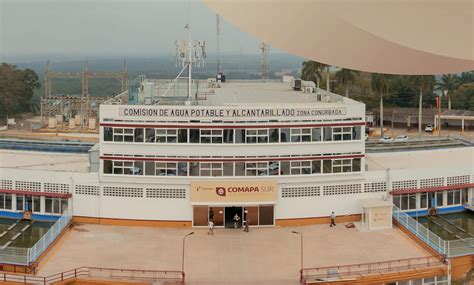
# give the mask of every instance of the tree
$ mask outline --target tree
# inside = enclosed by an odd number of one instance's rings
[[[384,120],[383,115],[383,101],[384,95],[387,95],[389,91],[389,75],[383,74],[373,73],[371,76],[371,85],[372,89],[375,93],[380,95],[380,120],[381,134],[382,138],[384,136],[383,121]]]
[[[40,87],[37,74],[33,70],[29,69],[21,70],[17,69],[15,65],[11,65],[3,62],[0,66],[0,114],[12,115],[19,112],[25,111],[29,111],[29,109],[34,90]]]
[[[327,66],[325,64],[313,61],[304,61],[303,63],[302,76],[301,74],[302,79],[311,81],[315,82],[318,88],[319,88],[320,82],[322,78],[322,73],[323,69]]]
[[[353,85],[355,81],[357,75],[359,75],[359,72],[354,70],[344,68],[338,71],[337,71],[335,75],[337,80],[343,85],[345,86],[345,96],[349,98],[349,89],[350,85]]]
[[[459,76],[457,76],[458,84],[461,85],[465,84],[474,83],[474,71],[469,71],[471,72],[464,72]]]
[[[436,83],[436,88],[442,92],[448,92],[446,93],[448,100],[448,109],[451,110],[451,93],[457,89],[459,80],[457,77],[451,74],[444,74],[439,82]]]
[[[422,127],[422,116],[423,96],[423,92],[427,92],[433,89],[435,82],[435,77],[432,75],[418,75],[414,76],[410,76],[409,81],[411,86],[419,90],[419,116],[418,123],[419,135],[421,135]]]

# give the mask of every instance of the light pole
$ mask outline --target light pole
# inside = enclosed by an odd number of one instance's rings
[[[295,231],[292,231],[292,233],[300,235],[300,254],[301,258],[300,271],[300,282],[302,281],[303,277],[303,234],[299,232]]]
[[[191,235],[195,233],[193,232],[191,232],[187,234],[183,237],[182,250],[182,271],[181,269],[183,276],[183,280],[184,278],[184,272],[185,256],[185,241],[186,237],[190,236]]]

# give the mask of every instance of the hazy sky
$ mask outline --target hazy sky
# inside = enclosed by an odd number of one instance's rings
[[[213,54],[216,49],[216,15],[201,2],[196,0],[35,0],[0,0],[0,59],[25,55],[42,55],[46,56],[63,55],[95,55],[115,57],[120,56],[134,57],[173,54],[175,40],[187,38],[184,27],[190,17],[193,39],[206,41],[208,52]],[[221,52],[226,53],[258,53],[259,40],[254,38],[228,23],[221,16]]]

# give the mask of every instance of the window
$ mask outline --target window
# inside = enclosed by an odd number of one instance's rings
[[[332,161],[330,160],[324,160],[322,161],[323,165],[323,173],[332,173]]]
[[[279,175],[280,173],[280,162],[278,161],[270,161],[269,164],[268,168],[269,170],[269,175]]]
[[[135,175],[142,175],[143,173],[143,162],[141,161],[112,161],[113,165],[113,174]],[[103,173],[108,173],[106,172],[105,172],[105,168]]]
[[[344,159],[342,160],[333,160],[332,163],[332,172],[334,173],[351,172],[352,170],[352,163],[351,159]]]
[[[103,173],[106,174],[111,174],[112,172],[112,161],[110,160],[104,160],[103,163]]]
[[[354,158],[352,161],[352,170],[353,172],[357,172],[361,171],[361,158]]]
[[[420,209],[424,209],[428,208],[428,202],[427,193],[420,193]]]
[[[0,209],[5,210],[12,210],[12,196],[13,195],[9,194],[0,193]]]
[[[122,128],[113,128],[113,138],[114,142],[133,142],[134,140],[134,129]]]
[[[188,163],[186,162],[178,162],[178,176],[187,176],[188,174]]]
[[[155,142],[155,129],[151,128],[146,128],[145,131],[145,142]]]
[[[225,129],[223,130],[224,136],[224,143],[233,143],[234,141],[234,137],[233,139],[234,134],[234,130],[232,129]]]
[[[227,162],[229,163],[224,162],[223,165],[223,176],[234,176],[234,164],[231,162]]]
[[[304,128],[300,129],[290,129],[291,141],[292,142],[307,142],[311,141],[311,129],[309,128]]]
[[[176,143],[178,140],[178,133],[177,129],[155,129],[155,138],[154,142],[159,143]]]
[[[190,129],[189,131],[189,135],[190,139],[189,139],[191,143],[199,143],[200,141],[200,130],[198,129]]]
[[[322,139],[322,129],[320,128],[313,128],[312,131],[312,141],[321,141]]]
[[[221,144],[223,141],[223,130],[221,129],[201,129],[200,132],[200,143],[204,143]]]
[[[311,168],[312,170],[311,161],[291,161],[290,164],[291,171],[291,175],[302,175],[311,174]]]
[[[223,164],[220,162],[216,163],[212,162],[213,163],[207,162],[201,162],[200,165],[200,176],[222,176],[223,172]]]
[[[281,129],[280,132],[280,141],[281,143],[290,142],[290,129]]]
[[[268,139],[269,130],[267,129],[247,129],[246,132],[246,143],[268,143],[269,137]]]
[[[438,207],[442,207],[443,205],[443,192],[441,191],[442,192],[437,192],[436,195],[436,206]]]
[[[51,197],[46,197],[45,200],[45,213],[54,214],[63,214],[67,209],[67,199]]]
[[[137,142],[144,142],[144,129],[140,128],[136,128],[134,131],[134,141]]]
[[[188,130],[186,129],[179,129],[178,132],[178,142],[181,143],[187,143],[188,141]]]
[[[314,174],[321,173],[322,171],[321,165],[322,161],[318,160],[313,160],[312,163],[312,174]]]
[[[272,143],[278,143],[279,141],[279,129],[270,129],[269,132],[269,142]]]
[[[347,140],[351,140],[352,136],[351,127],[334,127],[333,129],[332,127],[333,140],[336,141]]]
[[[352,129],[352,139],[355,140],[360,140],[361,138],[361,126],[353,126]]]
[[[399,210],[415,210],[416,208],[416,194],[401,194],[403,195],[394,196],[394,198],[393,200],[395,205],[401,209]]]
[[[268,162],[246,162],[245,164],[246,172],[246,176],[264,176],[268,175]]]
[[[110,127],[105,127],[103,128],[104,134],[104,138],[103,136],[104,141],[112,141],[113,139],[113,129]]]
[[[451,190],[447,191],[447,205],[449,206],[453,205],[457,205],[461,204],[461,190]]]
[[[178,170],[177,169],[177,164],[179,163],[173,162],[155,162],[155,175],[160,176],[176,176]]]
[[[19,211],[23,211],[24,209],[24,196],[22,195],[16,195],[16,210]]]
[[[324,141],[331,141],[332,139],[332,128],[330,127],[324,127],[323,130],[324,130],[323,135]]]

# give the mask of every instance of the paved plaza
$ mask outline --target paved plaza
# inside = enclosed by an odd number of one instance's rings
[[[39,275],[45,276],[83,266],[90,266],[131,269],[170,270],[181,270],[182,237],[193,230],[195,234],[186,238],[185,267],[187,284],[298,284],[300,261],[300,236],[290,232],[296,230],[304,233],[304,267],[314,267],[383,261],[425,256],[429,255],[397,229],[361,232],[357,229],[347,229],[341,224],[334,228],[323,225],[289,228],[252,228],[248,234],[241,230],[225,229],[217,229],[214,236],[207,235],[206,229],[172,229],[81,224],[69,231],[42,262],[39,269]]]

